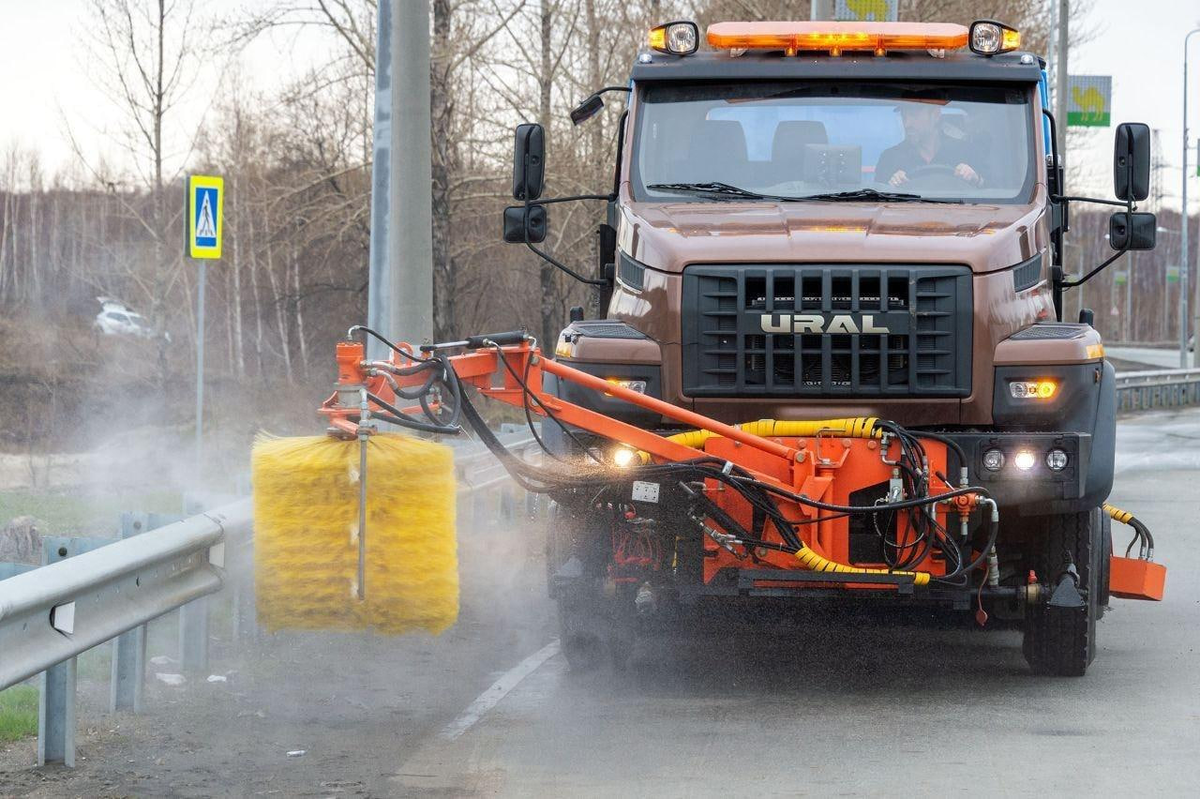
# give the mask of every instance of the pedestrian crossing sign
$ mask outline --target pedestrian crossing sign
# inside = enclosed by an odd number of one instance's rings
[[[187,227],[188,257],[195,259],[220,259],[222,251],[223,219],[222,221],[223,177],[193,175],[188,178],[187,201]]]

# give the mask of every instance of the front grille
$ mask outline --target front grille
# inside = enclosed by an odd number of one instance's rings
[[[1073,339],[1081,337],[1088,331],[1089,326],[1084,324],[1039,323],[1026,328],[1011,336],[1011,340],[1056,340]]]
[[[588,337],[612,339],[647,339],[646,335],[622,322],[611,322],[604,320],[586,320],[572,323],[571,330],[581,337]]]
[[[966,397],[970,392],[971,320],[971,272],[965,267],[944,266],[760,265],[731,266],[695,266],[685,269],[683,283],[683,390],[692,397],[825,396]]]

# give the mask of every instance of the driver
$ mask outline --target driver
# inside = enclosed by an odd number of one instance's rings
[[[968,162],[968,148],[964,142],[947,137],[942,130],[940,104],[928,101],[904,102],[898,106],[905,133],[905,140],[881,153],[875,172],[876,182],[885,182],[894,187],[907,183],[916,171],[929,166],[951,167],[955,176],[972,186],[983,186],[983,180],[977,171]]]

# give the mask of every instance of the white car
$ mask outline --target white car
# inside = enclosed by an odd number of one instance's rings
[[[139,314],[130,310],[120,303],[106,298],[100,298],[102,309],[97,315],[93,324],[96,329],[106,335],[124,335],[145,338],[154,338],[156,334],[155,330],[145,318]]]

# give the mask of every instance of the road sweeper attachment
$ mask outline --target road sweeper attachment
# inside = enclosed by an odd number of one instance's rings
[[[326,436],[258,439],[253,450],[252,478],[255,489],[255,572],[259,623],[268,629],[370,629],[383,633],[401,633],[419,629],[438,633],[455,623],[458,610],[458,579],[455,538],[455,486],[452,449],[443,445],[395,434],[376,434],[348,440]],[[365,557],[364,529],[370,531],[372,550],[386,557]]]
[[[387,341],[366,328],[351,328],[379,337],[392,350],[387,360],[368,360],[363,343],[350,338],[337,346],[338,380],[334,394],[318,410],[329,422],[326,439],[262,440],[255,449],[256,549],[260,611],[267,626],[439,630],[453,622],[457,604],[451,465],[448,450],[425,441],[375,431],[377,421],[424,433],[457,433],[469,426],[522,488],[548,496],[560,522],[552,525],[547,553],[552,593],[583,615],[604,615],[595,602],[625,596],[639,614],[666,598],[685,603],[708,597],[783,597],[815,594],[887,597],[977,609],[979,623],[986,621],[985,602],[996,612],[1020,613],[1034,605],[1077,611],[1090,592],[1079,576],[1094,571],[1069,554],[1039,575],[998,551],[999,509],[986,488],[968,484],[968,457],[954,437],[871,418],[801,421],[766,420],[731,426],[544,357],[524,332],[509,332],[416,349]],[[492,435],[474,405],[473,395],[504,401],[558,429],[574,454],[546,450],[547,466],[514,456]],[[545,373],[638,406],[663,420],[655,430],[637,427],[553,395],[542,388]]]

